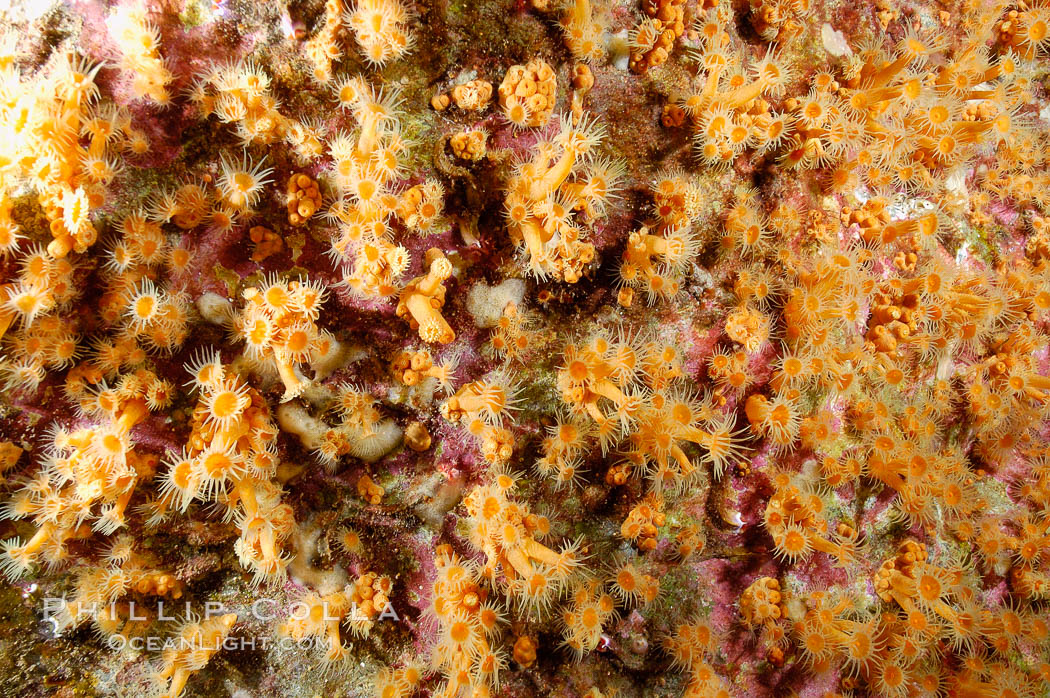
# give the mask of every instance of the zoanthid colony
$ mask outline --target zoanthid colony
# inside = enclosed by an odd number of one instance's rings
[[[242,0],[123,0],[114,3],[14,2],[0,10],[0,635],[4,689],[26,696],[573,696],[1034,698],[1050,692],[1050,4],[1045,0],[962,0],[958,3],[677,0],[341,0],[259,3]]]

